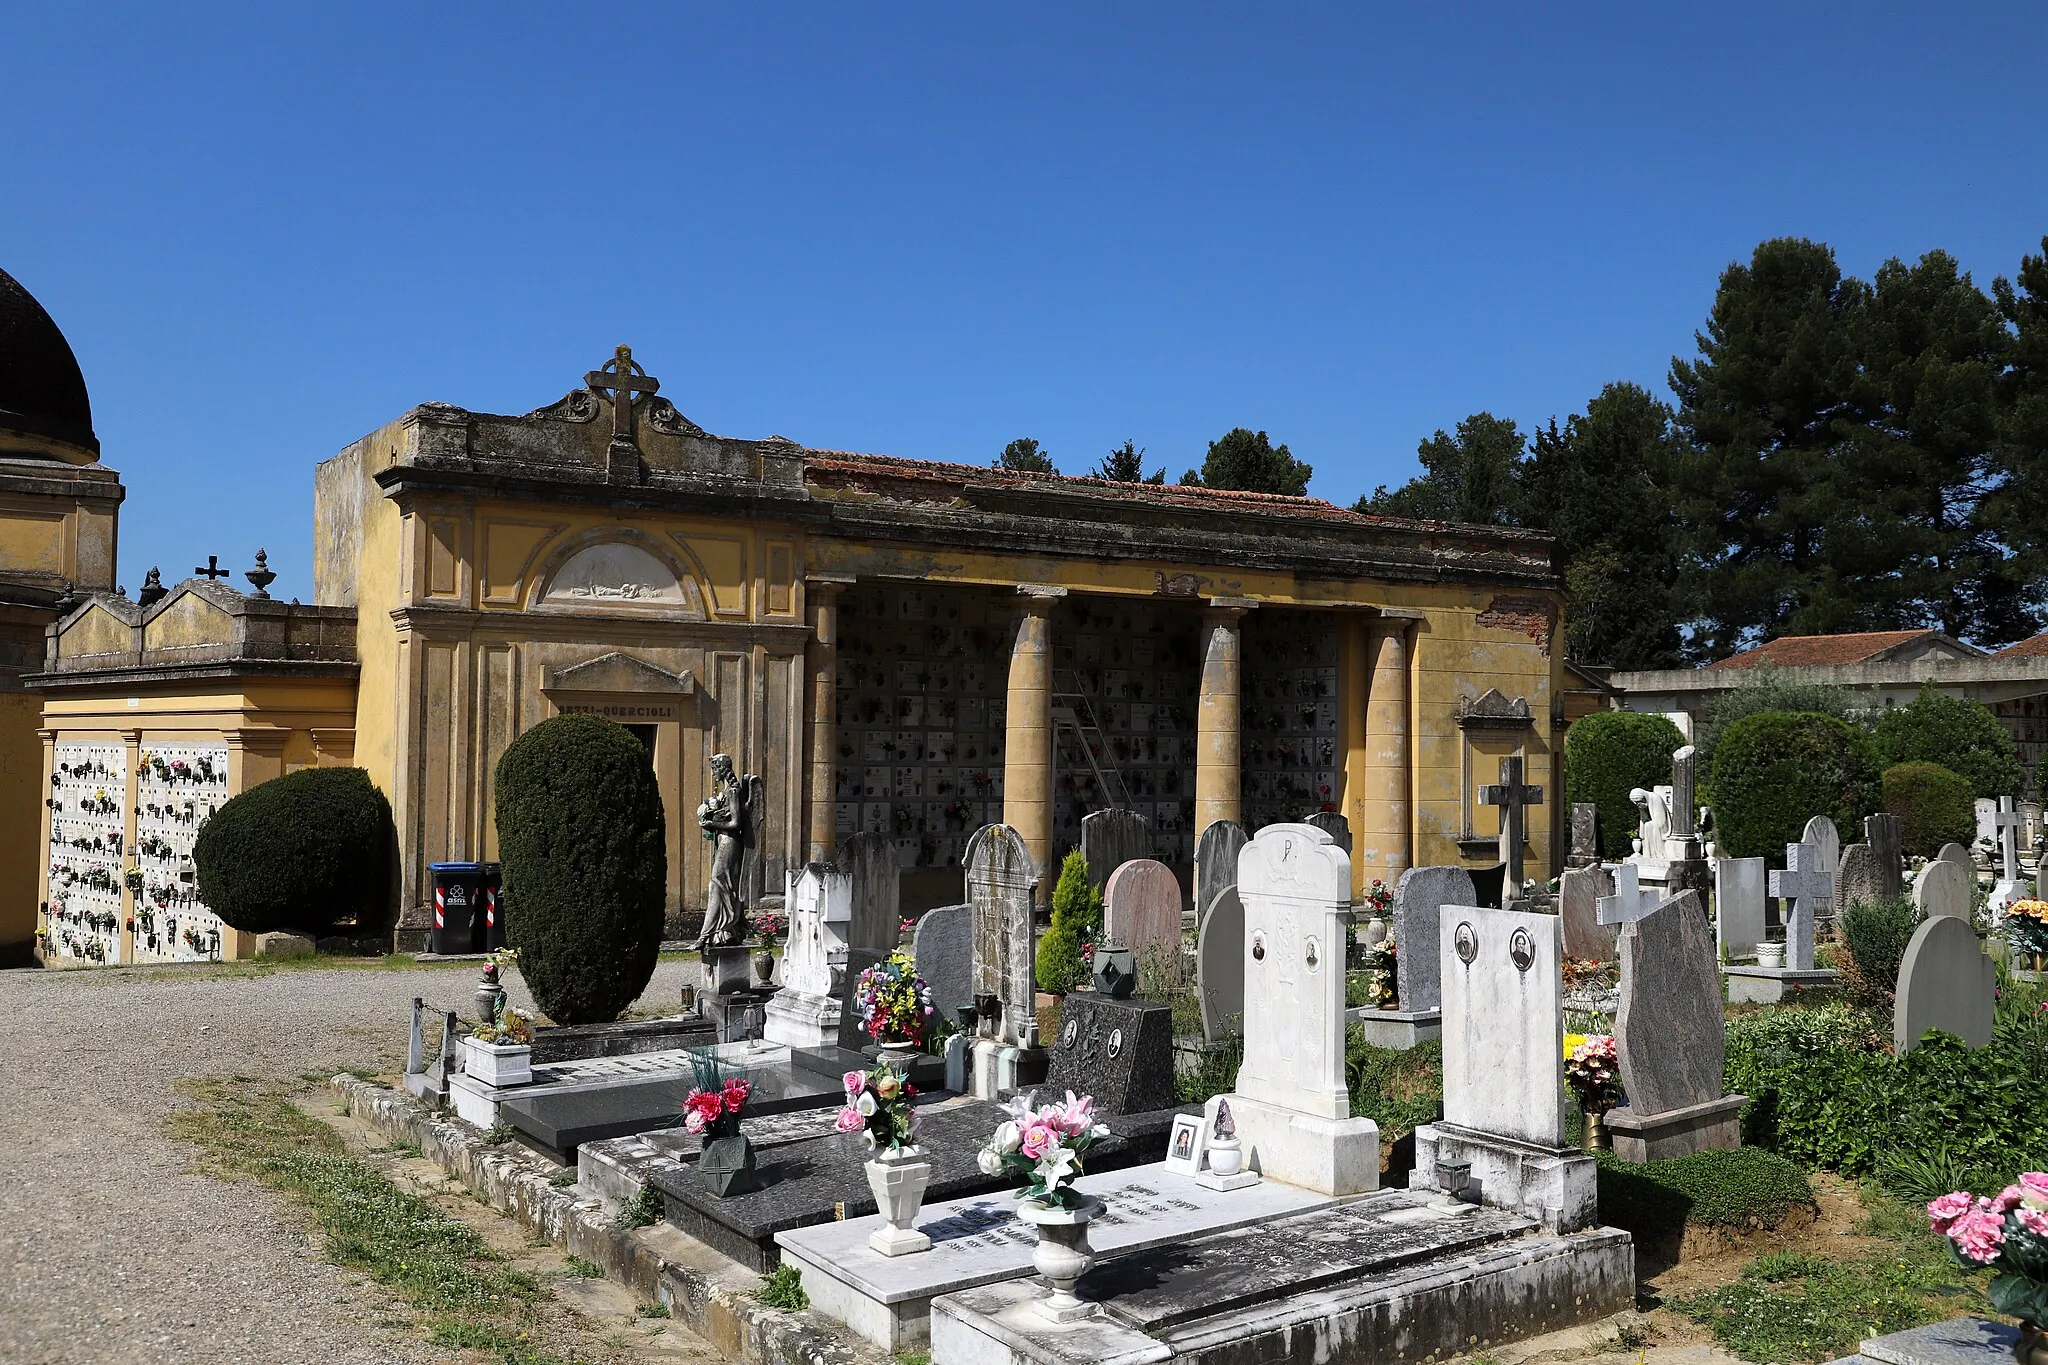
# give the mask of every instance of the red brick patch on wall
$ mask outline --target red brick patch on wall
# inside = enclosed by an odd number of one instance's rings
[[[1545,656],[1549,656],[1551,639],[1557,625],[1557,607],[1549,599],[1537,596],[1500,595],[1493,598],[1477,618],[1478,624],[1484,627],[1516,631],[1524,634],[1539,646]]]

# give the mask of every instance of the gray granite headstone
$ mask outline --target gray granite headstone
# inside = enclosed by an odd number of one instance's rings
[[[1913,904],[1929,918],[1937,916],[1952,916],[1968,922],[1972,916],[1972,894],[1973,874],[1947,860],[1938,858],[1924,865],[1914,883],[1912,893]]]
[[[1899,898],[1903,893],[1902,822],[1899,816],[1886,812],[1881,812],[1864,818],[1865,840],[1871,849],[1880,897],[1887,900]]]
[[[1973,878],[1975,874],[1974,865],[1968,849],[1962,844],[1950,842],[1943,845],[1936,856],[1939,861],[1952,862],[1964,870],[1967,875]]]
[[[1788,903],[1786,917],[1786,966],[1793,971],[1811,971],[1815,967],[1814,950],[1817,922],[1823,911],[1833,902],[1836,880],[1814,844],[1787,845],[1785,869],[1768,873],[1768,894]]]
[[[1109,878],[1104,892],[1106,936],[1131,950],[1141,969],[1140,981],[1145,980],[1147,963],[1166,975],[1168,983],[1176,985],[1181,981],[1182,901],[1178,880],[1166,865],[1148,857],[1126,861]]]
[[[1962,1317],[1861,1341],[1854,1359],[1877,1362],[1881,1365],[2006,1365],[2013,1360],[2020,1333],[2017,1328],[1975,1317]]]
[[[1830,817],[1823,815],[1811,817],[1805,826],[1799,842],[1814,845],[1819,849],[1822,865],[1834,868],[1839,867],[1843,847],[1839,831]]]
[[[1970,1047],[1983,1047],[1992,1040],[1995,1010],[1996,967],[1984,953],[1968,920],[1945,915],[1927,919],[1916,929],[1901,962],[1895,1008],[1894,1031],[1895,1052],[1901,1056],[1913,1048],[1930,1028],[1957,1036]]]
[[[1433,866],[1406,869],[1396,884],[1393,906],[1399,1004],[1406,1012],[1441,1008],[1442,1001],[1440,965],[1431,947],[1439,942],[1442,907],[1447,904],[1470,905],[1477,901],[1471,873],[1456,866]]]
[[[1765,936],[1768,893],[1767,860],[1760,858],[1716,859],[1715,864],[1715,922],[1719,956],[1723,962],[1744,961],[1755,957],[1757,945]]]
[[[1570,866],[1584,867],[1596,864],[1602,859],[1599,845],[1599,809],[1596,803],[1582,802],[1572,804],[1570,810]]]
[[[1620,935],[1621,1003],[1614,1027],[1622,1085],[1633,1113],[1640,1116],[1666,1113],[1722,1098],[1725,1052],[1723,984],[1715,945],[1696,892],[1682,893],[1648,915],[1623,924]]]
[[[1596,900],[1614,893],[1613,874],[1598,864],[1569,868],[1560,876],[1559,907],[1562,921],[1563,951],[1567,957],[1584,961],[1613,962],[1617,944],[1617,926],[1599,923]]]
[[[1082,819],[1080,843],[1091,883],[1101,887],[1123,862],[1152,856],[1153,839],[1149,820],[1128,809],[1116,808],[1091,813]]]
[[[1072,1092],[1092,1096],[1100,1113],[1111,1115],[1143,1112],[1174,1107],[1175,1093],[1171,1006],[1147,1001],[1107,999],[1091,992],[1073,992],[1063,997],[1058,1032],[1045,1040],[1050,1058],[1046,1087],[1048,1097]]]
[[[1303,818],[1302,823],[1324,830],[1348,854],[1353,850],[1352,835],[1348,820],[1345,816],[1338,812],[1320,811]]]
[[[970,906],[964,904],[932,908],[920,918],[913,933],[912,952],[916,970],[931,989],[935,1009],[948,1024],[958,1023],[958,1008],[972,1003],[971,975],[973,912]]]
[[[833,853],[830,863],[852,875],[852,919],[848,927],[848,947],[887,955],[897,945],[900,929],[900,863],[892,839],[877,832],[864,831],[847,838]]]
[[[1211,1042],[1241,1032],[1244,1009],[1245,951],[1244,911],[1235,881],[1220,886],[1200,922],[1197,947],[1197,984],[1205,1037]]]
[[[1001,1011],[993,1024],[983,1019],[980,1033],[1009,1045],[1033,1046],[1035,1030],[1035,979],[1033,901],[1039,873],[1021,836],[1009,826],[997,824],[983,827],[970,841],[966,853],[966,892],[973,915],[971,982],[973,994],[994,996]]]
[[[1197,839],[1195,850],[1195,901],[1196,921],[1199,928],[1216,896],[1226,887],[1236,885],[1238,856],[1250,836],[1242,824],[1231,820],[1217,820],[1205,827]]]
[[[1868,844],[1852,844],[1843,850],[1839,866],[1834,903],[1838,913],[1854,903],[1876,904],[1885,899],[1874,853]]]

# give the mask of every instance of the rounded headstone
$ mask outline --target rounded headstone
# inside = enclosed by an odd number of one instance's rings
[[[1111,875],[1104,890],[1105,935],[1129,949],[1139,964],[1166,973],[1171,983],[1179,982],[1182,929],[1182,899],[1178,880],[1165,864],[1149,859],[1137,859],[1124,862]]]
[[[1951,916],[1969,922],[1972,914],[1972,876],[1953,863],[1939,858],[1924,865],[1915,881],[1912,892],[1913,903],[1928,917]]]
[[[1986,1046],[1992,1039],[1995,1010],[1996,968],[1981,948],[1969,921],[1945,915],[1927,919],[1916,929],[1901,962],[1895,1008],[1894,1033],[1895,1052],[1902,1055],[1914,1048],[1928,1030],[1938,1030],[1958,1037],[1971,1048]]]

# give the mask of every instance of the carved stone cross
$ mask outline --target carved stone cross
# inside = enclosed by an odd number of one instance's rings
[[[193,573],[211,580],[223,579],[231,576],[231,571],[218,565],[217,555],[209,555],[207,565],[194,568]]]
[[[2000,797],[1993,821],[2000,841],[2004,880],[2016,882],[2018,875],[2018,831],[2022,823],[2022,816],[2015,811],[2013,797]]]
[[[1615,865],[1612,870],[1615,891],[1614,895],[1600,896],[1595,898],[1596,922],[1602,925],[1618,925],[1646,917],[1665,903],[1664,897],[1654,888],[1645,888],[1640,884],[1638,864],[1625,861]]]
[[[586,373],[586,384],[592,391],[606,394],[612,400],[614,412],[614,439],[631,440],[633,436],[633,409],[638,396],[650,396],[658,392],[660,381],[647,375],[644,369],[633,360],[630,346],[618,345],[613,359],[600,368]]]
[[[1500,760],[1500,783],[1482,785],[1478,793],[1481,803],[1501,807],[1500,854],[1506,869],[1503,896],[1503,904],[1521,896],[1524,868],[1522,850],[1525,837],[1524,808],[1543,803],[1543,787],[1523,784],[1523,758],[1514,756]]]
[[[1769,894],[1792,903],[1792,911],[1787,920],[1787,968],[1796,971],[1814,970],[1814,946],[1816,919],[1822,906],[1832,907],[1834,891],[1834,870],[1826,867],[1818,845],[1798,842],[1786,846],[1786,869],[1769,873]]]

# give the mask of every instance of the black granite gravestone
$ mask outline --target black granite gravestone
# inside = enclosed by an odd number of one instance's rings
[[[528,1094],[511,1093],[499,1103],[500,1114],[523,1142],[566,1164],[575,1161],[575,1149],[582,1143],[680,1125],[683,1102],[693,1087],[690,1078],[671,1076],[639,1080],[619,1078],[572,1086],[543,1086]],[[779,1063],[773,1067],[729,1068],[732,1074],[743,1074],[753,1087],[747,1106],[748,1113],[762,1115],[841,1104],[844,1091],[837,1078]]]
[[[1479,907],[1502,908],[1502,898],[1506,867],[1505,863],[1469,870]]]
[[[1099,1112],[1116,1115],[1171,1107],[1175,1097],[1171,1007],[1165,1004],[1107,998],[1093,993],[1075,992],[1064,997],[1058,1031],[1050,1040],[1050,1064],[1045,1088],[1054,1096],[1071,1092],[1092,1097]]]

